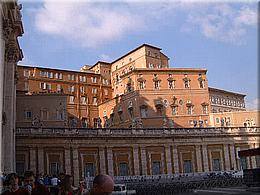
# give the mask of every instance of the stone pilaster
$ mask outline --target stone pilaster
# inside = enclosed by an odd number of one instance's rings
[[[99,156],[100,160],[99,158],[100,164],[100,174],[106,174],[106,165],[105,156],[105,152],[104,147],[99,147]]]
[[[134,175],[140,175],[139,159],[139,151],[138,146],[135,145],[133,148],[133,153],[134,167]]]
[[[143,175],[147,175],[147,161],[146,152],[146,148],[145,147],[141,147],[141,158],[142,172],[141,174]]]
[[[113,152],[111,147],[108,147],[107,150],[107,157],[108,169],[108,173],[110,176],[114,176],[114,172],[113,157]]]
[[[231,166],[230,168],[230,164],[229,149],[229,145],[228,144],[224,144],[223,146],[224,152],[224,159],[225,169],[226,171],[230,170]]]
[[[74,185],[77,186],[79,185],[79,159],[78,152],[78,148],[74,147],[72,148],[73,164],[73,173],[74,181]]]
[[[166,145],[165,148],[165,159],[167,171],[167,174],[171,175],[172,173],[172,164],[171,151],[171,147],[170,145]]]
[[[196,145],[195,147],[196,153],[196,160],[197,168],[197,172],[202,172],[202,161],[201,150],[201,146],[200,145]]]
[[[65,173],[71,175],[71,153],[70,148],[65,148],[64,152],[65,164]]]
[[[204,172],[209,172],[208,157],[207,145],[202,145],[202,149],[203,159],[203,164]]]
[[[36,172],[36,152],[35,148],[30,148],[29,151],[30,165],[29,163],[30,167],[30,170],[34,172],[35,174]]]
[[[38,151],[38,173],[40,173],[44,174],[44,152],[43,148],[38,148],[37,153]]]
[[[177,146],[175,146],[177,145],[173,146],[173,157],[174,169],[174,173],[179,173],[179,160]]]
[[[235,170],[237,170],[237,161],[235,156],[236,150],[235,152],[235,148],[233,144],[229,146],[230,152],[231,165],[231,169],[232,168]]]

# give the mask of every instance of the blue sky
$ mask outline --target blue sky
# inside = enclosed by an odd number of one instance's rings
[[[204,68],[208,69],[208,75],[209,86],[247,94],[246,100],[248,108],[255,108],[259,100],[257,90],[258,86],[257,55],[257,3],[252,1],[236,3],[227,1],[218,1],[218,3],[212,3],[200,1],[154,1],[98,1],[52,1],[48,0],[35,2],[25,1],[20,1],[23,5],[22,13],[25,34],[19,39],[24,55],[24,59],[21,64],[76,70],[86,64],[92,65],[99,60],[112,61],[120,56],[144,43],[152,44],[159,47],[170,59],[170,67],[183,67]]]

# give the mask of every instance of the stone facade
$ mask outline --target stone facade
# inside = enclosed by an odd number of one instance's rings
[[[212,113],[227,112],[240,111],[244,111],[246,110],[245,106],[245,102],[244,99],[246,95],[233,92],[227,91],[220,89],[213,88],[209,87],[209,93],[211,105],[211,111]]]
[[[1,77],[0,86],[0,114],[1,118],[0,131],[0,147],[1,157],[0,174],[13,172],[15,171],[15,129],[16,107],[15,109],[16,101],[16,83],[18,78],[17,69],[17,62],[23,58],[22,50],[20,48],[18,41],[18,36],[22,36],[23,32],[23,27],[21,19],[21,12],[20,14],[21,7],[16,0],[12,0],[8,1],[0,1],[1,21],[1,31],[0,36],[1,50],[1,54],[0,79]]]
[[[210,126],[215,127],[259,127],[260,125],[259,120],[260,115],[260,111],[232,111],[232,112],[212,113],[210,113]]]
[[[33,94],[31,95],[17,94],[16,107],[17,111],[16,116],[16,127],[36,127],[40,128],[47,127],[65,127],[74,126],[77,124],[68,124],[68,119],[67,106],[68,108],[67,102],[68,96],[63,94],[54,94],[51,93],[47,94]]]
[[[215,171],[236,170],[241,170],[241,167],[246,168],[251,168],[260,167],[259,158],[252,157],[243,160],[243,165],[238,156],[238,151],[253,148],[259,147],[260,137],[260,128],[202,128],[180,129],[176,128],[172,129],[88,129],[47,129],[17,128],[16,135],[16,149],[18,173],[22,172],[27,169],[48,174],[54,174],[60,172],[65,172],[73,175],[76,186],[80,180],[86,176],[93,176],[99,173],[106,173],[113,176],[145,175],[171,174]]]
[[[77,71],[69,71],[57,69],[35,67],[29,66],[18,66],[19,81],[17,87],[17,92],[21,94],[63,94],[68,96],[67,105],[68,119],[67,123],[70,124],[75,123],[76,127],[94,127],[94,121],[97,121],[98,115],[98,103],[101,103],[106,100],[111,98],[112,91],[111,90],[110,80],[106,79],[106,77],[99,74],[92,70],[85,70],[81,72]],[[103,63],[102,67],[104,64],[105,70],[108,65]],[[100,64],[96,64],[100,66]],[[103,67],[102,70],[104,72]]]

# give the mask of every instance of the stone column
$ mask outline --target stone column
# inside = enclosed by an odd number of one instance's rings
[[[209,172],[208,157],[207,145],[202,145],[202,150],[203,158],[203,162],[204,172]]]
[[[133,153],[134,167],[134,175],[140,175],[139,159],[139,153],[138,146],[136,145],[134,146],[133,147]]]
[[[44,174],[44,153],[43,148],[38,148],[38,173],[40,173]]]
[[[34,172],[35,174],[36,172],[36,152],[35,148],[30,148],[29,151],[30,157],[29,155],[30,159],[30,165],[29,163],[30,167],[30,170]]]
[[[67,149],[66,147],[64,151],[65,165],[65,173],[71,175],[71,152],[69,147]]]
[[[99,154],[100,168],[100,174],[106,174],[106,167],[105,156],[105,152],[104,147],[99,147]]]
[[[197,168],[197,172],[202,172],[202,161],[201,150],[201,146],[200,145],[196,145],[195,147],[196,151],[196,158]]]
[[[146,148],[145,147],[141,147],[141,158],[142,172],[141,174],[143,175],[147,175],[147,163],[146,152]]]
[[[165,148],[165,159],[167,171],[168,172],[166,173],[171,175],[172,173],[172,164],[171,151],[171,147],[170,145],[166,145]]]
[[[173,157],[174,169],[174,173],[179,173],[179,163],[178,152],[176,144],[174,147],[173,145]]]
[[[108,147],[107,150],[107,156],[108,170],[108,175],[113,176],[114,176],[114,172],[113,157],[113,152],[111,147]]]
[[[79,185],[79,161],[78,156],[79,158],[78,153],[78,148],[74,147],[72,148],[73,164],[73,173],[74,181],[74,185],[77,186]]]
[[[229,145],[228,144],[224,144],[223,148],[224,150],[224,157],[225,169],[223,169],[227,171],[230,170],[231,167],[230,166],[229,149]]]
[[[235,155],[236,151],[235,150],[234,144],[233,144],[229,146],[230,152],[231,164],[231,168],[234,168],[232,169],[237,170],[237,161]]]
[[[254,168],[252,169],[257,168],[256,161],[256,156],[252,156],[250,157],[251,159],[251,167]],[[250,149],[256,148],[254,146],[254,144],[250,144]]]

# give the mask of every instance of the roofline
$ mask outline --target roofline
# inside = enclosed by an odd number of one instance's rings
[[[194,68],[163,68],[157,69],[141,68],[137,68],[132,71],[174,71],[179,72],[183,71],[186,72],[184,71],[195,72],[205,72],[206,74],[207,70],[208,69]]]
[[[111,63],[103,61],[98,61],[88,69],[91,69],[100,63],[107,64],[107,65],[111,65]]]
[[[124,55],[120,57],[112,62],[110,63],[112,64],[116,62],[130,54],[145,46],[155,48],[153,49],[157,49],[161,50],[161,48],[147,44],[145,44],[145,43],[141,45],[134,49],[130,51]]]
[[[221,89],[210,87],[208,87],[209,91],[215,91],[229,93],[238,95],[246,97],[245,96],[247,95],[239,93],[235,92],[228,91]]]
[[[95,71],[91,72],[84,72],[71,70],[59,69],[44,67],[35,66],[23,65],[18,64],[17,67],[20,68],[18,67],[31,68],[45,69],[59,71],[63,72],[63,71],[67,72],[71,72],[85,74],[95,74],[99,75],[100,74],[93,72]],[[92,71],[91,69],[90,71]]]

